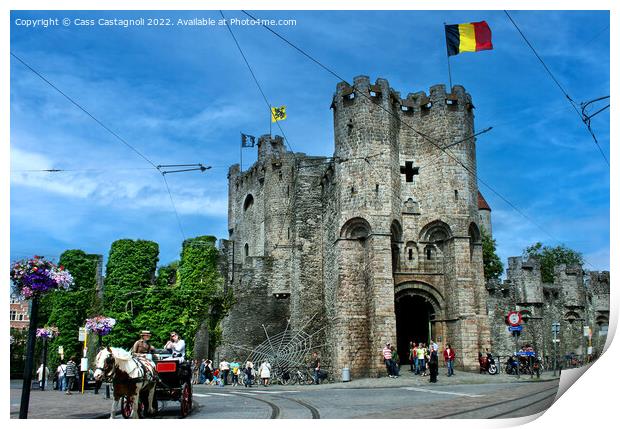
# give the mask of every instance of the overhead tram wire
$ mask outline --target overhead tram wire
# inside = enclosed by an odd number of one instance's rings
[[[265,94],[252,68],[226,18],[224,15],[222,10],[219,10],[220,14],[224,20],[228,30],[252,77],[254,82],[259,90],[266,104],[269,111],[270,118],[272,117],[271,104]],[[299,172],[299,168],[297,156],[290,144],[288,139],[281,126],[280,121],[276,120],[276,124],[282,135],[289,149],[293,156],[294,165],[297,170],[297,174],[294,174],[292,185],[294,190]],[[286,218],[290,218],[292,210],[292,203],[290,200],[286,214]],[[281,223],[280,237],[282,235],[285,223]]]
[[[105,130],[151,165],[153,169],[157,170],[161,174],[172,203],[172,206],[179,224],[180,231],[183,238],[185,241],[185,235],[181,225],[179,216],[175,206],[171,192],[165,177],[165,172],[160,168],[163,166],[158,166],[136,148],[120,136],[97,118],[72,98],[55,85],[17,55],[12,52],[9,54],[21,63],[42,80],[50,86],[70,102],[94,121]]]
[[[446,149],[433,138],[402,121],[398,116],[381,105],[377,106],[393,117],[403,126],[408,128],[432,144],[438,149],[442,151],[459,164],[476,180],[482,184],[523,217],[535,226],[547,236],[557,242],[561,242],[553,236],[544,228],[540,225],[482,179],[450,151]],[[365,98],[370,100],[370,96],[358,90],[345,79],[297,46],[285,38],[265,24],[260,25],[304,56],[341,81],[346,83],[355,89],[355,93],[360,95]],[[258,19],[243,9],[242,12],[252,19],[258,22]]]
[[[585,122],[582,114],[577,107],[575,102],[556,78],[524,34],[508,12],[509,11],[504,10],[506,15],[517,30],[525,42],[543,66],[551,78],[565,96],[574,110],[586,127],[599,151],[607,164],[610,165],[609,161],[601,147],[594,133],[591,129]]]

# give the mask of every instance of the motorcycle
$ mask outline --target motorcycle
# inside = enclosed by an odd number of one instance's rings
[[[510,375],[515,374],[517,373],[517,369],[519,365],[519,361],[512,356],[510,356],[506,362],[505,373]]]
[[[488,352],[485,357],[480,352],[479,354],[480,373],[487,372],[491,375],[494,375],[498,373],[498,369],[494,359],[492,355]]]

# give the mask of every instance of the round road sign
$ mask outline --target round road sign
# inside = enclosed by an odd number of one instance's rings
[[[516,326],[520,325],[522,319],[521,316],[520,312],[514,311],[512,311],[508,313],[507,317],[508,321],[511,326]]]

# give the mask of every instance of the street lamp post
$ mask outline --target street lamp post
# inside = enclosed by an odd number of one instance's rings
[[[35,295],[31,301],[30,314],[30,321],[28,333],[27,351],[23,377],[22,393],[21,397],[19,419],[27,419],[32,379],[32,375],[36,334],[36,330],[38,315],[39,297]]]

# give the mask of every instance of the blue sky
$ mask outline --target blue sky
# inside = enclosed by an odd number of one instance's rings
[[[280,26],[275,29],[345,78],[363,75],[386,78],[403,96],[448,81],[443,24],[487,20],[493,32],[494,50],[451,57],[453,84],[462,84],[474,99],[477,131],[492,125],[493,130],[477,139],[478,175],[538,224],[527,220],[484,186],[479,187],[493,210],[493,229],[501,259],[520,254],[524,247],[539,240],[549,245],[564,244],[584,253],[589,269],[609,269],[609,169],[579,118],[502,11],[340,12],[260,11],[259,17],[296,20],[296,26]],[[167,176],[186,238],[206,234],[227,238],[227,166],[239,162],[239,132],[260,135],[268,132],[269,113],[225,27],[70,27],[26,28],[15,24],[17,18],[126,18],[145,17],[220,18],[218,11],[184,12],[11,12],[11,49],[156,164],[201,163],[213,166],[212,170]],[[160,264],[177,260],[183,238],[160,175],[143,160],[18,62],[11,58],[11,259],[40,254],[56,259],[65,249],[75,248],[106,255],[113,240],[123,238],[155,240],[160,246]],[[232,27],[271,103],[287,105],[289,118],[281,124],[294,151],[328,156],[333,154],[333,124],[329,107],[337,80],[260,27]],[[576,103],[609,94],[609,14],[605,11],[517,11],[510,13]],[[594,117],[592,125],[605,154],[609,158],[609,110]],[[61,173],[35,173],[22,170],[52,168],[79,170]],[[243,154],[245,168],[256,158],[254,149],[246,149]],[[245,17],[240,12],[224,12],[229,17]]]

